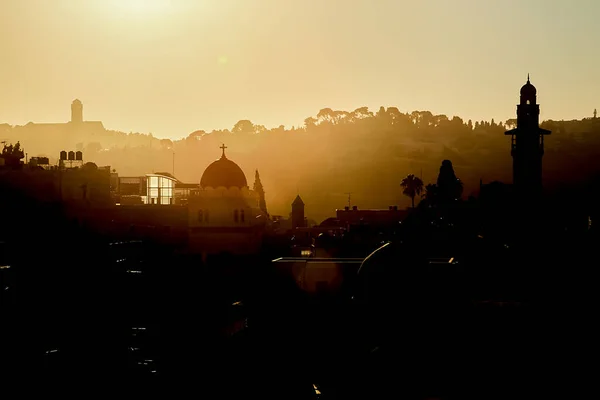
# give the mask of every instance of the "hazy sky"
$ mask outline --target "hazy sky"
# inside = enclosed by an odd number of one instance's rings
[[[106,128],[125,131],[151,132],[156,136],[178,138],[198,129],[229,129],[241,118],[269,127],[297,125],[323,107],[350,110],[360,107],[396,106],[402,111],[424,110],[466,118],[503,120],[514,117],[519,90],[529,72],[537,89],[543,119],[572,119],[591,116],[594,108],[600,108],[600,23],[600,0],[176,0],[0,0],[0,123],[63,122],[70,118],[70,102],[77,97],[84,103],[84,119],[103,121]]]

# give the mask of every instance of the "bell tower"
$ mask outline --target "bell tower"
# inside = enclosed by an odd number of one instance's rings
[[[520,102],[517,106],[517,127],[504,133],[511,136],[511,155],[513,159],[513,186],[520,202],[530,199],[538,199],[542,192],[542,160],[544,152],[544,137],[552,132],[539,127],[539,116],[540,110],[537,101],[537,90],[530,82],[528,74],[527,82],[520,90]]]
[[[83,122],[83,106],[82,102],[78,99],[76,99],[72,102],[71,109],[71,122],[74,123],[79,123]]]

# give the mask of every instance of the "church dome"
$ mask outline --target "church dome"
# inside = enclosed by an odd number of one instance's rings
[[[240,188],[247,187],[247,181],[244,173],[240,167],[234,162],[225,157],[224,148],[223,146],[223,153],[220,159],[210,164],[203,173],[200,183],[201,188],[211,187],[216,188],[222,186],[226,188],[235,187]]]

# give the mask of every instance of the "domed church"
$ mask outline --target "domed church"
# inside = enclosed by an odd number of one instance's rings
[[[221,157],[206,168],[201,178],[198,194],[189,198],[188,211],[189,243],[190,251],[204,255],[225,253],[236,254],[253,254],[258,252],[262,241],[262,236],[268,216],[260,209],[261,195],[249,188],[245,174],[237,164],[226,157],[225,151],[227,147],[223,144]]]

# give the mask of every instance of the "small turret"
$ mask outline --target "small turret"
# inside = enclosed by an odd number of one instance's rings
[[[292,204],[292,229],[299,227],[304,227],[305,225],[304,208],[305,204],[298,194]]]

